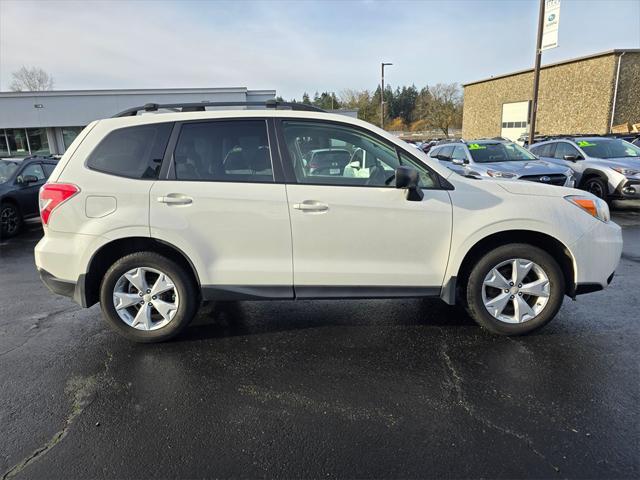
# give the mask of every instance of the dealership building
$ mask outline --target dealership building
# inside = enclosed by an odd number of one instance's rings
[[[640,123],[640,49],[613,50],[546,65],[541,68],[536,130],[541,135],[579,134],[584,133],[605,134],[611,131],[612,126],[627,123]],[[462,136],[466,139],[501,136],[515,140],[528,130],[533,88],[533,68],[464,84],[464,103]]]
[[[166,104],[175,103],[228,102],[259,102],[275,99],[276,90],[249,90],[243,87],[235,88],[213,88],[110,90],[47,91],[41,92],[0,92],[0,157],[24,157],[30,155],[62,154],[82,129],[93,120],[110,117],[129,108],[150,103]]]

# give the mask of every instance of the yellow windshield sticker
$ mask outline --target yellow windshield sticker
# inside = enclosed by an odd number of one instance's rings
[[[577,143],[579,147],[587,147],[596,146],[596,144],[594,143],[588,142],[590,141],[586,141],[582,140],[584,141],[578,141]]]
[[[468,145],[468,149],[471,150],[475,150],[486,149],[486,147],[476,143],[472,143]]]

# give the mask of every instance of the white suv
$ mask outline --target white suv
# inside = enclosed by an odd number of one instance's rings
[[[163,341],[176,335],[191,321],[203,300],[382,298],[438,296],[450,305],[460,301],[479,324],[496,334],[524,334],[544,325],[555,316],[564,298],[602,289],[610,282],[621,255],[621,228],[610,220],[607,204],[593,195],[568,188],[526,182],[490,181],[462,177],[386,132],[362,121],[284,104],[271,104],[272,109],[199,111],[191,105],[176,113],[135,113],[179,106],[152,105],[126,111],[124,116],[93,122],[77,137],[41,190],[40,205],[45,234],[35,249],[35,259],[43,281],[53,292],[68,295],[85,308],[99,302],[108,324],[129,339],[141,342]]]

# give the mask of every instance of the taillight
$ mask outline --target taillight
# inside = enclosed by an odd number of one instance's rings
[[[39,205],[41,218],[44,225],[48,224],[50,216],[53,210],[63,203],[81,191],[76,185],[63,183],[46,183],[40,188],[39,197]]]

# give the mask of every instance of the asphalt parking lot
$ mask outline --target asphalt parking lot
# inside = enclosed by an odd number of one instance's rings
[[[0,479],[16,478],[317,477],[435,477],[638,478],[640,474],[640,366],[638,348],[640,341],[640,209],[618,208],[613,217],[624,227],[625,245],[623,258],[610,289],[566,301],[556,319],[540,332],[524,338],[500,338],[484,333],[460,311],[435,300],[284,302],[230,302],[205,307],[192,327],[176,341],[157,345],[132,345],[109,330],[101,319],[98,306],[83,311],[69,300],[51,295],[39,280],[33,264],[33,248],[42,232],[36,225],[16,239],[0,244]]]

